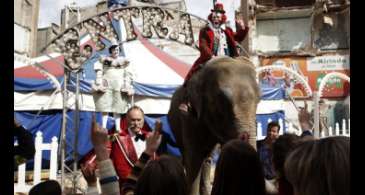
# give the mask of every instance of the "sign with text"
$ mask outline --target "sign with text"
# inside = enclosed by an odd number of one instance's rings
[[[325,71],[349,70],[350,68],[349,55],[332,55],[328,56],[321,56],[310,58],[307,59],[307,67],[308,71]]]

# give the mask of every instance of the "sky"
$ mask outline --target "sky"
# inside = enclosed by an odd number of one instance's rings
[[[52,23],[60,24],[60,17],[61,9],[65,7],[65,5],[75,1],[81,7],[92,5],[96,5],[99,0],[40,0],[40,9],[38,27],[41,28],[49,26]],[[196,15],[205,19],[206,19],[209,13],[213,6],[212,0],[185,0],[187,8],[187,12],[191,14]],[[234,10],[238,8],[240,4],[240,0],[218,0],[217,2],[223,3],[225,8],[228,19],[232,21],[234,17]]]

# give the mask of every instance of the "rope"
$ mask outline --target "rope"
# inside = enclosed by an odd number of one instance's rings
[[[126,154],[126,153],[123,147],[119,141],[118,136],[117,138],[117,134],[112,135],[114,136],[122,152],[125,157],[125,158],[129,164],[133,167],[134,167],[134,165],[130,160]]]

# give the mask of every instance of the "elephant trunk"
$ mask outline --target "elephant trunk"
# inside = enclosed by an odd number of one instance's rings
[[[248,133],[248,141],[256,150],[256,139],[257,135],[256,124],[256,109],[253,110],[255,111],[245,112],[237,112],[235,113],[236,117],[236,126],[239,133],[239,136],[242,137],[244,133],[245,134]]]

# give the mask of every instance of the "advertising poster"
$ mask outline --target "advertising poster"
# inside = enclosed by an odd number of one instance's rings
[[[349,55],[324,55],[326,56],[307,57],[295,56],[279,57],[275,57],[261,58],[261,66],[272,65],[285,66],[292,69],[300,75],[304,77],[313,91],[317,91],[320,83],[324,76],[329,73],[334,72],[339,72],[350,76],[350,68]],[[349,95],[349,83],[340,78],[334,77],[329,80],[326,85],[323,92],[323,97],[328,98],[340,98],[345,97]],[[303,86],[300,84],[294,82],[290,90],[289,90],[292,97],[299,98],[306,98],[305,90],[303,90]],[[273,71],[273,76],[280,78],[284,78],[284,74],[280,71]]]

